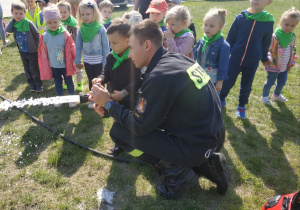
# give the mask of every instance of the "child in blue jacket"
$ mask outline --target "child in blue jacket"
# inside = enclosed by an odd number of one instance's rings
[[[263,10],[266,6],[271,4],[273,0],[255,0],[257,1],[250,0],[250,8],[246,10],[242,11],[242,13],[236,16],[227,37],[227,41],[231,47],[231,55],[228,67],[228,79],[223,82],[223,87],[220,93],[220,98],[223,108],[226,104],[225,98],[229,94],[230,90],[234,85],[238,75],[242,72],[241,84],[240,87],[239,102],[236,113],[237,117],[244,119],[245,117],[245,106],[248,102],[254,77],[260,60],[264,63],[268,61],[268,51],[271,41],[273,31],[274,19],[271,14]]]
[[[212,9],[204,16],[204,34],[203,38],[201,38],[193,49],[194,58],[199,64],[206,72],[210,76],[211,80],[215,86],[217,91],[221,91],[223,82],[227,77],[228,66],[230,51],[230,47],[227,41],[223,37],[221,31],[225,23],[226,10],[222,9]]]

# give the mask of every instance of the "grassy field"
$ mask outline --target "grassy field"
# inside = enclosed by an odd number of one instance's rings
[[[255,78],[247,110],[247,119],[243,120],[235,118],[235,111],[238,101],[239,80],[230,93],[227,100],[227,107],[224,111],[224,116],[226,128],[226,141],[222,152],[226,155],[232,174],[232,182],[225,197],[218,195],[214,184],[203,178],[199,179],[199,184],[184,194],[180,200],[174,201],[165,200],[156,193],[155,185],[158,181],[157,174],[153,167],[122,163],[98,156],[71,144],[31,120],[28,116],[16,109],[0,112],[0,209],[110,209],[104,204],[100,205],[97,199],[97,189],[105,187],[111,191],[115,192],[114,200],[111,206],[115,209],[253,209],[259,209],[269,198],[278,194],[287,194],[300,189],[300,141],[300,128],[299,124],[300,112],[299,61],[297,66],[290,71],[288,81],[282,93],[290,100],[287,104],[275,103],[271,106],[263,105],[260,100],[263,85],[266,79],[266,73],[260,65]],[[69,109],[66,104],[60,109],[56,109],[52,106],[25,107],[26,110],[45,123],[74,140],[94,149],[105,152],[113,145],[109,136],[109,132],[113,119],[102,119],[92,110],[88,110],[87,104],[82,104],[74,109]],[[21,62],[15,42],[8,46],[0,57],[0,94],[10,100],[56,96],[54,81],[44,81],[44,92],[38,95],[30,93]],[[249,6],[249,1],[202,1],[183,3],[190,9],[198,34],[198,40],[202,35],[203,17],[210,7],[221,7],[228,10],[227,23],[223,31],[226,36],[234,17]],[[282,12],[293,6],[299,6],[298,0],[276,0],[266,9],[274,15],[277,27]],[[118,17],[131,8],[125,9],[116,8],[112,18]],[[296,35],[300,36],[299,25],[296,29]],[[85,77],[85,92],[87,92],[87,81]],[[297,45],[299,50],[300,43],[298,38]]]

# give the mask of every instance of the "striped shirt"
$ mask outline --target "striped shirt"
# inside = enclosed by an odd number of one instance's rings
[[[281,72],[283,72],[287,70],[287,64],[289,63],[291,52],[291,48],[290,43],[287,47],[282,50],[281,66],[280,71]]]
[[[95,64],[99,64],[103,62],[103,56],[101,55],[87,55],[83,54],[83,62],[93,65]]]

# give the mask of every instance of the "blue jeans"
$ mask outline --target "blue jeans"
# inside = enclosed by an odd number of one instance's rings
[[[239,100],[239,107],[245,107],[245,106],[248,102],[250,94],[252,89],[252,85],[257,68],[258,67],[244,67],[237,63],[235,63],[230,60],[229,62],[228,69],[228,79],[224,80],[223,84],[222,89],[220,92],[220,101],[224,101],[233,86],[234,86],[238,76],[241,72],[242,74],[240,87]]]
[[[72,76],[70,76],[66,77],[66,68],[53,68],[52,66],[52,70],[55,84],[56,91],[58,96],[62,96],[64,95],[63,93],[62,80],[62,76],[64,77],[65,83],[67,86],[68,94],[70,95],[74,95],[74,86],[72,78]]]
[[[265,97],[269,96],[270,90],[271,88],[274,84],[277,79],[277,83],[274,90],[274,94],[276,95],[280,95],[282,92],[282,90],[286,83],[288,74],[288,73],[287,69],[286,71],[278,73],[274,72],[270,72],[268,71],[267,81],[265,83],[263,88],[263,92],[262,96]]]
[[[1,4],[1,1],[0,3],[0,38],[3,40],[5,40],[5,34],[3,24],[2,22],[3,12]]]

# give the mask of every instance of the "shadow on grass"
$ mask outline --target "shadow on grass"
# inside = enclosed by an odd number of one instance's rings
[[[284,152],[282,149],[283,138],[274,137],[278,135],[283,136],[285,132],[278,130],[274,135],[270,146],[267,141],[258,131],[255,125],[251,124],[249,120],[247,119],[242,120],[244,131],[235,126],[231,117],[224,112],[224,117],[227,131],[229,135],[227,138],[238,156],[244,167],[257,178],[255,179],[250,175],[244,175],[240,178],[241,182],[252,182],[255,191],[260,191],[263,187],[265,185],[274,190],[276,194],[286,194],[295,191],[297,187],[296,183],[298,178],[286,157]],[[260,177],[264,181],[260,182]]]
[[[73,175],[82,165],[85,161],[89,151],[71,143],[66,140],[57,141],[59,136],[45,128],[45,127],[37,123],[35,126],[31,126],[24,134],[20,142],[24,149],[22,153],[15,163],[19,168],[23,168],[36,162],[43,151],[48,150],[46,159],[47,161],[47,166],[56,167],[58,172],[67,176]],[[69,109],[68,104],[64,104],[62,108],[57,109],[52,105],[46,107],[36,106],[25,109],[30,113],[55,130],[63,134],[67,137],[77,142],[92,148],[96,147],[100,138],[103,134],[103,125],[100,117],[96,118],[93,110],[89,110],[86,105],[79,105],[74,109]],[[70,123],[73,114],[77,114],[81,118],[78,124]],[[24,98],[24,95],[28,94],[26,89],[18,98]],[[80,114],[75,112],[79,110]],[[55,91],[53,87],[53,92]]]
[[[115,191],[114,202],[112,205],[115,209],[145,209],[149,210],[164,209],[219,209],[223,208],[226,209],[237,209],[243,205],[242,199],[231,189],[237,188],[238,182],[231,183],[226,195],[224,196],[218,194],[215,185],[207,189],[203,190],[200,185],[206,185],[209,181],[203,178],[199,179],[199,183],[190,189],[186,190],[183,194],[182,197],[177,200],[168,200],[161,197],[155,187],[161,182],[159,176],[155,167],[149,165],[127,164],[114,161],[111,167],[106,188],[111,191]],[[238,176],[238,171],[234,168],[231,160],[228,159],[228,164],[234,176]],[[101,204],[100,209],[109,209],[110,205],[103,203],[105,204]],[[226,151],[222,151],[227,156],[228,158]]]

